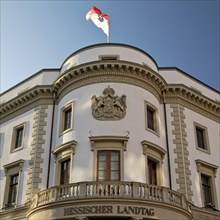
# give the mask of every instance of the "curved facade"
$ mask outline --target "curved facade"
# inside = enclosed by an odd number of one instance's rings
[[[220,184],[219,159],[219,128],[220,116],[219,92],[209,87],[176,68],[159,68],[152,57],[142,50],[128,45],[107,43],[89,46],[76,51],[65,60],[60,69],[43,70],[7,91],[1,95],[1,174],[1,210],[0,215],[2,219],[112,219],[219,219],[220,196],[218,188]]]

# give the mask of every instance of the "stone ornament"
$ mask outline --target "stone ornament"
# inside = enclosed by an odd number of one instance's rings
[[[103,96],[96,97],[95,95],[93,96],[92,97],[92,107],[91,105],[92,110],[92,114],[95,119],[100,120],[119,120],[125,117],[126,113],[126,95],[123,95],[120,97],[116,95],[114,89],[109,86],[103,91]]]

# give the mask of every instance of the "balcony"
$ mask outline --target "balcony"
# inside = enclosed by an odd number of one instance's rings
[[[123,181],[117,182],[94,182],[85,182],[73,183],[66,185],[55,186],[40,192],[33,197],[29,204],[28,219],[36,219],[34,218],[30,217],[34,215],[35,211],[38,212],[45,207],[59,207],[70,206],[74,207],[81,206],[85,206],[97,204],[102,205],[111,204],[111,205],[115,203],[119,204],[140,205],[143,207],[170,207],[173,209],[178,210],[185,213],[184,215],[190,216],[190,210],[188,202],[184,195],[164,187],[136,182],[127,182]],[[190,217],[185,218],[190,220]],[[62,210],[63,214],[66,212]],[[88,215],[88,209],[86,209]]]

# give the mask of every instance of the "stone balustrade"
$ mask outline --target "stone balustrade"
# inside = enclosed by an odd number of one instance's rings
[[[83,182],[73,183],[66,185],[55,186],[48,189],[42,191],[35,195],[30,202],[30,210],[40,206],[54,202],[82,199],[97,199],[101,198],[116,199],[136,199],[150,201],[155,201],[172,205],[182,208],[189,211],[189,206],[185,196],[177,192],[165,187],[155,185],[151,185],[137,182],[127,182],[123,181],[117,182],[98,182],[92,181],[90,182]]]

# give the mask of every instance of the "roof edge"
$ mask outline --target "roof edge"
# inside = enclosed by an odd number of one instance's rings
[[[210,89],[220,94],[220,90],[218,90],[210,86],[203,82],[191,75],[187,73],[179,68],[174,66],[175,67],[160,67],[158,68],[159,72],[161,70],[175,70],[180,72],[190,78],[194,80],[203,85],[209,89]],[[162,75],[161,75],[162,77],[164,76]]]
[[[13,89],[18,86],[34,77],[41,73],[45,71],[60,71],[60,68],[44,68],[40,70],[27,78],[16,84],[10,88],[5,91],[1,93],[0,92],[0,96],[4,95],[5,94]]]
[[[159,68],[157,63],[153,57],[149,54],[143,50],[137,47],[131,45],[120,43],[102,43],[98,44],[95,44],[84,47],[77,50],[71,54],[65,59],[60,68],[61,70],[63,66],[66,61],[71,57],[83,51],[97,47],[105,47],[116,46],[127,47],[138,51],[142,53],[147,56],[153,61],[157,68]]]

